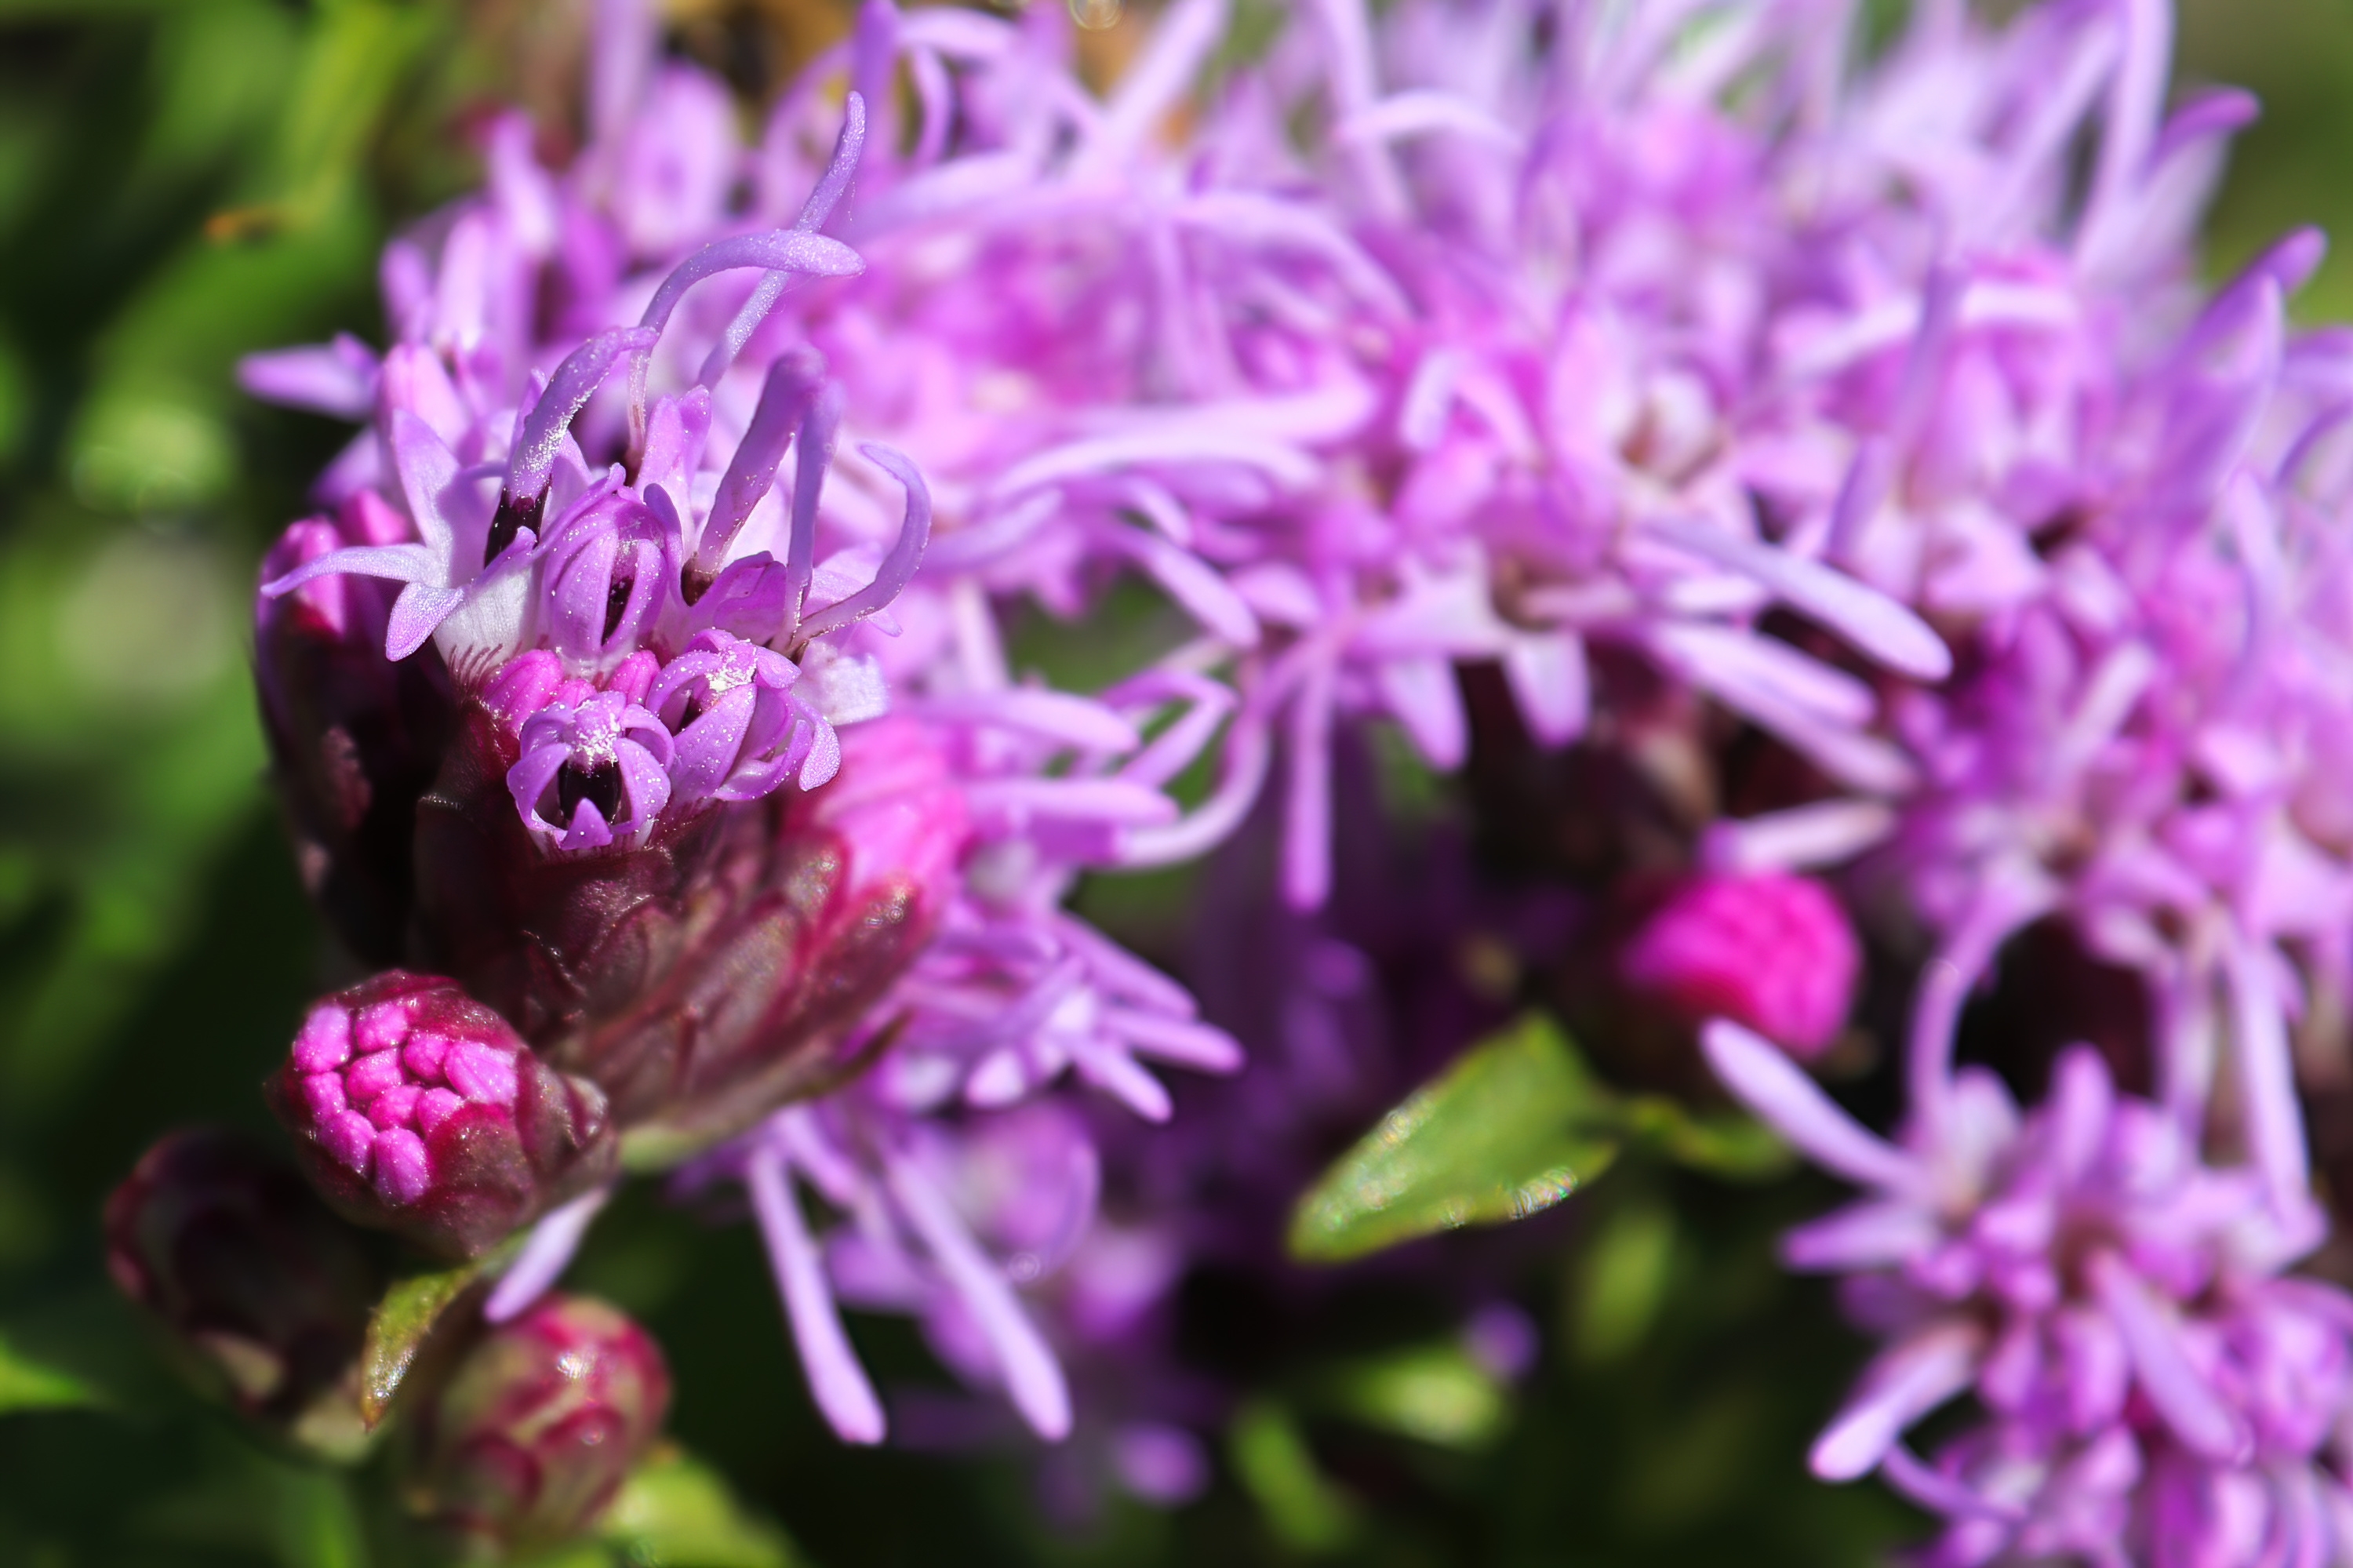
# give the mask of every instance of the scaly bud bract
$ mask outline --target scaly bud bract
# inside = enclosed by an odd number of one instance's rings
[[[583,1298],[551,1296],[518,1319],[491,1330],[467,1353],[434,1399],[416,1412],[408,1498],[415,1510],[483,1545],[510,1551],[560,1542],[593,1523],[659,1433],[670,1397],[670,1379],[659,1348],[640,1328],[611,1307]]]
[[[348,947],[365,959],[392,962],[400,952],[410,895],[411,836],[416,800],[429,784],[455,713],[446,672],[436,653],[393,664],[380,652],[396,590],[380,579],[331,575],[311,579],[287,595],[258,600],[255,631],[260,704],[275,775],[306,885]],[[339,548],[396,545],[408,535],[407,524],[373,492],[362,490],[335,516],[311,519],[290,526],[263,563],[261,578],[273,581]]]
[[[326,1209],[290,1163],[246,1136],[201,1128],[172,1133],[151,1148],[107,1202],[104,1217],[109,1272],[124,1293],[152,1312],[221,1375],[232,1401],[248,1414],[290,1430],[299,1438],[330,1447],[358,1441],[357,1411],[345,1382],[358,1357],[372,1306],[382,1291],[382,1270],[362,1238]]]
[[[463,738],[419,812],[419,927],[433,960],[514,1022],[551,1064],[600,1084],[623,1130],[702,1142],[744,1128],[779,1103],[821,1089],[846,1070],[840,1049],[852,1028],[918,951],[944,897],[966,834],[962,798],[931,739],[914,724],[879,720],[843,734],[841,774],[824,788],[662,818],[641,845],[578,855],[545,855],[520,822],[506,784],[517,744],[497,712],[479,705],[464,716]],[[658,698],[677,705],[681,687]]]

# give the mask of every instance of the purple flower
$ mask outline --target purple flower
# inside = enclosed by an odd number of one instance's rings
[[[274,1111],[291,1134],[313,1183],[338,1211],[357,1223],[392,1231],[439,1253],[475,1256],[542,1212],[607,1180],[615,1167],[617,1147],[605,1097],[594,1085],[549,1069],[495,1012],[467,998],[449,981],[394,970],[321,1001],[308,1013],[286,1062],[267,1086]]]
[[[1778,1052],[1736,1024],[1716,1022],[1704,1040],[1712,1064],[1736,1095],[1819,1162],[1868,1189],[1864,1200],[1791,1233],[1785,1252],[1792,1266],[1847,1274],[1850,1310],[1888,1342],[1812,1452],[1815,1473],[1840,1481],[1880,1469],[1893,1484],[1954,1520],[1943,1560],[1973,1563],[2005,1553],[2073,1552],[2107,1561],[2122,1547],[2173,1562],[2296,1561],[2332,1540],[2322,1559],[2353,1543],[2335,1534],[2349,1498],[2334,1434],[2353,1386],[2353,1298],[2281,1271],[2318,1242],[2325,1224],[2310,1202],[2282,1211],[2256,1170],[2211,1168],[2179,1122],[2159,1106],[2117,1095],[2099,1057],[2080,1048],[2059,1059],[2047,1103],[2022,1118],[1998,1080],[1965,1068],[1914,1116],[1902,1144],[1889,1144],[1853,1123]],[[1973,1393],[1988,1422],[1926,1462],[1903,1445],[1909,1426],[1962,1393]]]
[[[548,705],[524,716],[520,726],[521,758],[507,773],[506,783],[532,836],[550,847],[568,853],[643,842],[670,796],[671,736],[653,714],[612,690],[573,695],[561,687]]]
[[[596,672],[644,647],[667,600],[666,587],[678,577],[676,529],[652,510],[623,492],[595,493],[550,528],[547,558],[541,569],[543,601],[539,613],[552,647],[573,667]]]
[[[2158,1097],[2189,1124],[2205,1117],[2218,1067],[2228,1061],[2247,1139],[2282,1202],[2300,1196],[2308,1175],[2286,1040],[2298,993],[2308,982],[2337,986],[2353,892],[2345,843],[2326,820],[2295,804],[2313,792],[2292,749],[2317,758],[2341,726],[2342,700],[2313,675],[2342,638],[2334,616],[2291,610],[2278,561],[2301,555],[2317,514],[2293,460],[2248,446],[2260,430],[2295,454],[2332,421],[2282,366],[2282,275],[2308,268],[2308,248],[2289,241],[2214,300],[2166,357],[2130,387],[2138,440],[2110,496],[2055,550],[2048,591],[2015,609],[1975,649],[1969,676],[1939,692],[1906,694],[1894,726],[1921,766],[1921,786],[1884,819],[1864,876],[1901,886],[1955,965],[1974,975],[2014,930],[2047,914],[2065,920],[2096,957],[2142,975],[2160,1020],[2155,1049]],[[2339,351],[2316,343],[2306,353],[2315,364]],[[2232,1021],[2227,1057],[2217,1030],[2221,1017]]]
[[[677,737],[670,766],[672,793],[684,803],[708,797],[728,801],[759,799],[788,775],[801,789],[813,789],[828,781],[840,767],[840,744],[831,726],[794,686],[800,672],[782,655],[720,630],[705,630],[665,667],[645,700],[649,707]]]
[[[788,1107],[714,1165],[689,1170],[690,1183],[726,1171],[741,1179],[752,1196],[813,1397],[835,1430],[849,1442],[879,1443],[886,1431],[882,1408],[841,1327],[836,1300],[918,1314],[944,1360],[977,1383],[999,1387],[1036,1433],[1051,1441],[1067,1435],[1073,1416],[1061,1365],[1015,1289],[1058,1267],[1086,1230],[1094,1208],[1095,1170],[1092,1144],[1069,1114],[1041,1104],[956,1128],[915,1118],[860,1097],[844,1097],[819,1107]],[[809,1227],[793,1186],[796,1174],[852,1221],[823,1243]]]

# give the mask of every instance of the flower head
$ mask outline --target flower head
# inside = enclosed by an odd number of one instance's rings
[[[2353,1301],[2329,1287],[2283,1274],[2323,1233],[2316,1209],[2279,1212],[2256,1170],[2211,1168],[2175,1118],[2158,1105],[2117,1095],[2099,1057],[2080,1048],[2058,1060],[2048,1101],[2024,1118],[1995,1078],[1967,1068],[1898,1147],[1862,1129],[1763,1040],[1722,1021],[1707,1031],[1708,1055],[1733,1091],[1819,1162],[1871,1190],[1865,1200],[1792,1233],[1785,1248],[1792,1266],[1847,1274],[1850,1308],[1888,1342],[1812,1452],[1816,1474],[1845,1480],[1880,1468],[1893,1484],[1955,1521],[1943,1551],[1952,1562],[1978,1562],[2001,1552],[2109,1554],[2121,1543],[2180,1562],[2253,1561],[2326,1520],[2308,1503],[2348,1496],[2336,1425],[2353,1387]],[[1963,1392],[1974,1393],[1988,1420],[1927,1463],[1903,1446],[1906,1428]]]

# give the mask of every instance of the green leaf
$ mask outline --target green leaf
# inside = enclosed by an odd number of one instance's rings
[[[792,1568],[797,1560],[781,1531],[744,1510],[719,1473],[673,1446],[658,1452],[631,1475],[602,1521],[601,1535],[631,1563],[652,1568]]]
[[[1450,1342],[1411,1348],[1351,1367],[1340,1374],[1336,1388],[1340,1408],[1361,1422],[1439,1446],[1469,1450],[1483,1446],[1500,1434],[1511,1408],[1506,1390],[1459,1343]]]
[[[99,1394],[76,1376],[30,1360],[0,1339],[0,1414],[28,1410],[83,1407],[101,1404]]]
[[[336,1471],[304,1466],[285,1466],[276,1468],[274,1533],[280,1561],[288,1568],[368,1568],[370,1553],[349,1478]]]
[[[511,1557],[505,1560],[506,1568],[617,1568],[617,1559],[613,1548],[600,1541],[572,1541],[517,1558]],[[631,1568],[638,1568],[634,1560],[621,1559]]]
[[[1294,1257],[1319,1264],[1346,1261],[1441,1229],[1510,1222],[1548,1208],[1607,1169],[1620,1149],[1616,1105],[1552,1022],[1533,1014],[1472,1049],[1438,1078],[1405,1100],[1325,1174],[1295,1209],[1289,1241]]]
[[[370,1430],[381,1424],[428,1340],[450,1310],[482,1277],[493,1254],[453,1267],[409,1277],[394,1283],[379,1303],[369,1323],[362,1351],[361,1413]]]
[[[1627,1106],[1629,1128],[1650,1140],[1680,1164],[1729,1180],[1746,1181],[1770,1180],[1787,1174],[1796,1164],[1794,1153],[1767,1126],[1741,1111],[1696,1112],[1665,1097],[1644,1095]]]
[[[1270,1528],[1283,1543],[1298,1551],[1321,1553],[1345,1547],[1356,1531],[1358,1515],[1353,1500],[1324,1476],[1302,1434],[1287,1413],[1272,1404],[1252,1403],[1238,1413],[1229,1437],[1229,1457],[1235,1472],[1264,1513]]]

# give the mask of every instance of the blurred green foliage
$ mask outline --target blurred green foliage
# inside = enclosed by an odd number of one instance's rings
[[[2262,117],[2235,141],[2231,168],[2210,222],[2210,270],[2225,273],[2295,227],[2318,224],[2337,241],[2319,272],[2292,304],[2298,320],[2309,323],[2353,318],[2353,183],[2344,175],[2348,148],[2353,148],[2353,6],[2343,0],[2181,0],[2178,77],[2186,84],[2226,84],[2251,90],[2263,101]]]
[[[102,1196],[159,1130],[189,1120],[259,1125],[258,1086],[309,994],[337,980],[271,821],[248,683],[247,603],[254,560],[348,432],[250,405],[232,385],[237,355],[348,329],[376,337],[374,261],[387,229],[471,177],[460,111],[510,91],[545,108],[584,5],[420,0],[0,0],[0,1564],[389,1568],[436,1561],[375,1483],[269,1451],[189,1393],[104,1277],[95,1224]],[[1918,1523],[1881,1491],[1807,1481],[1800,1456],[1858,1356],[1820,1290],[1774,1266],[1772,1236],[1830,1199],[1827,1183],[1731,1183],[1690,1166],[1739,1172],[1777,1158],[1737,1128],[1688,1124],[1635,1101],[1620,1170],[1534,1223],[1518,1298],[1545,1325],[1547,1353],[1523,1384],[1498,1380],[1376,1259],[1328,1276],[1348,1313],[1297,1312],[1212,1273],[1187,1288],[1187,1342],[1205,1366],[1256,1391],[1228,1426],[1210,1494],[1169,1517],[1112,1500],[1073,1523],[1048,1524],[1026,1444],[961,1457],[843,1449],[809,1411],[750,1228],[701,1225],[640,1189],[615,1202],[574,1277],[648,1320],[673,1358],[680,1442],[632,1482],[596,1541],[561,1563],[750,1568],[793,1564],[1350,1563],[1382,1564],[1866,1563]],[[2222,195],[2211,249],[2220,269],[2299,221],[2353,229],[2353,6],[2345,0],[2187,0],[2182,75],[2251,85],[2268,101]],[[1179,930],[1182,878],[1093,892],[1088,907],[1148,946]],[[807,25],[808,5],[700,0],[677,7],[689,42]],[[909,1327],[860,1319],[852,1333],[887,1383],[946,1382]],[[2353,258],[2339,252],[2298,306],[2308,318],[2353,312]],[[1465,1236],[1410,1242],[1406,1262],[1442,1272]],[[1142,611],[1121,620],[1123,659],[1169,631]],[[1042,635],[1022,656],[1049,663],[1071,645]]]

